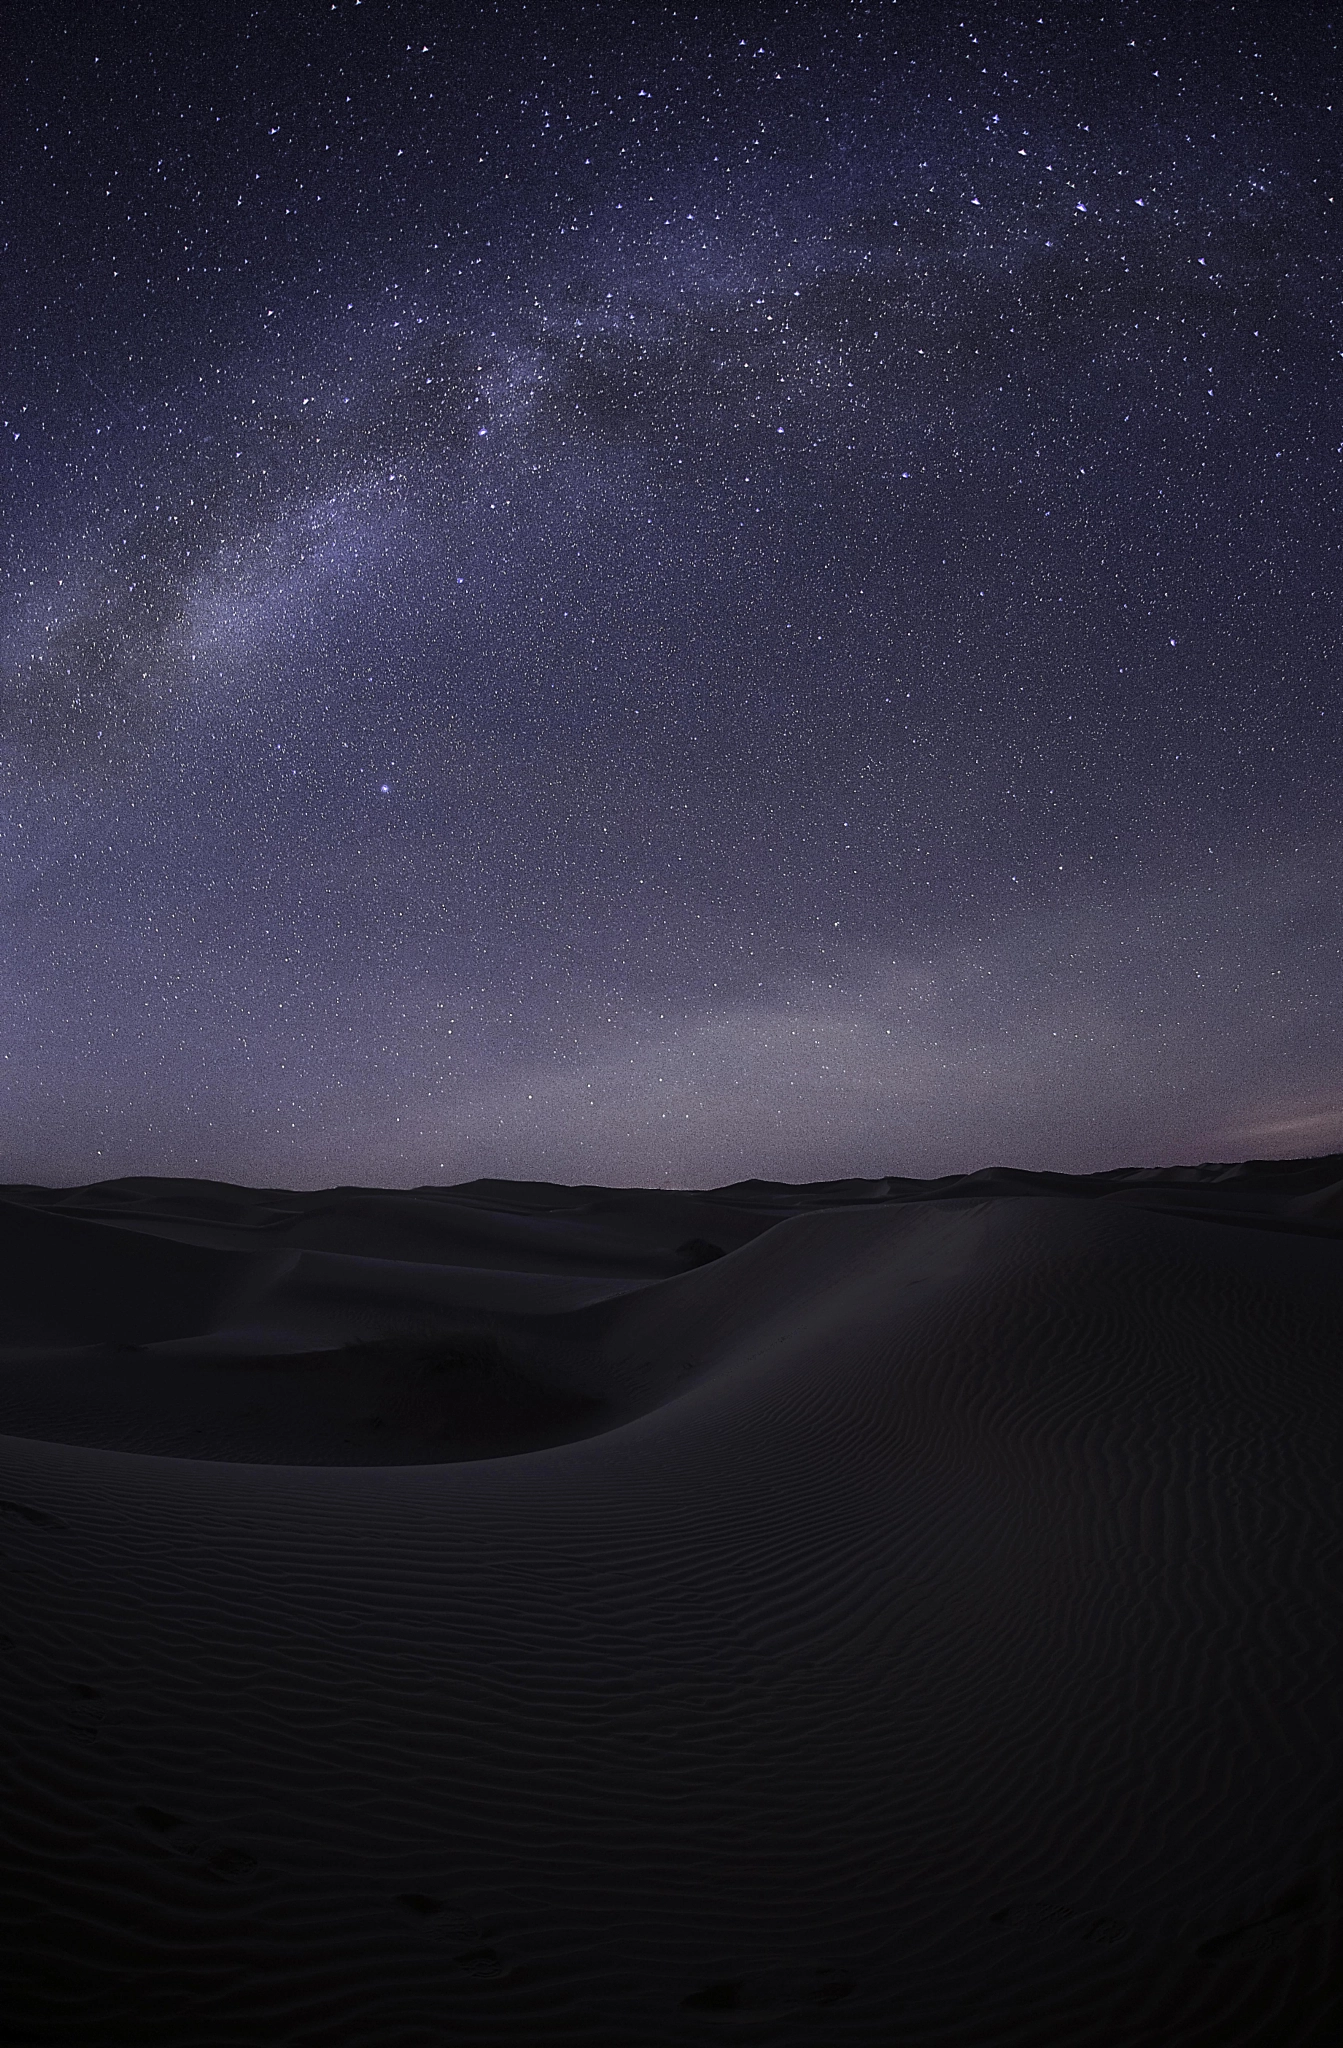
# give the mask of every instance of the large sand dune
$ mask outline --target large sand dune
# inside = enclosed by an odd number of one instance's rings
[[[679,1194],[479,1182],[454,1190],[281,1192],[162,1180],[0,1191],[0,1928],[5,2042],[207,2048],[759,2042],[1000,2048],[1330,2045],[1343,2035],[1343,1159],[1085,1177],[1009,1173]]]

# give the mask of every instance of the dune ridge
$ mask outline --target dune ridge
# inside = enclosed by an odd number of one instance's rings
[[[685,1193],[511,1185],[295,1193],[154,1180],[0,1191],[0,1467],[3,1977],[16,2042],[690,2045],[714,2040],[961,2048],[1329,2043],[1343,2018],[1343,1786],[1338,1747],[1343,1327],[1343,1158],[1072,1176],[1014,1172]]]

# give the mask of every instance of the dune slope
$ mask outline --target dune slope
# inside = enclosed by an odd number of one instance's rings
[[[559,2044],[624,2048],[721,2040],[962,2048],[1330,2043],[1343,2025],[1343,1783],[1338,1738],[1343,1367],[1343,1160],[1069,1178],[1018,1174],[679,1193],[514,1186],[305,1195],[153,1181],[2,1192],[0,1334],[0,1960],[10,2040],[36,2044]]]

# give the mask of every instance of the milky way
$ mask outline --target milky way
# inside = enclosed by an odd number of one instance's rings
[[[8,119],[5,392],[11,546],[0,603],[5,1178],[57,1181],[154,1171],[293,1184],[515,1176],[678,1184],[1021,1165],[1079,1169],[1343,1145],[1338,496],[1342,456],[1337,54],[1318,10],[1126,7],[1051,13],[826,7],[684,14],[635,8],[442,10],[342,0],[335,8],[215,13],[199,41],[167,10],[32,13]]]

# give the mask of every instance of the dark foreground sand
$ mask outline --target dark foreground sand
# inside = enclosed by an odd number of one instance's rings
[[[995,1172],[951,1181],[742,1186],[701,1195],[481,1183],[446,1191],[292,1194],[146,1179],[71,1191],[11,1187],[0,1202],[0,2038],[6,2043],[254,2048],[254,2044],[569,2044],[598,2048],[725,2041],[972,2048],[1334,2043],[1343,2037],[1343,1157],[1326,1161],[1073,1178]]]

